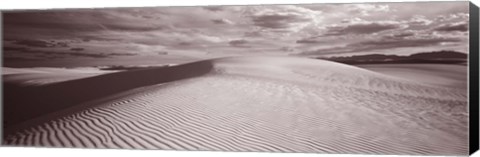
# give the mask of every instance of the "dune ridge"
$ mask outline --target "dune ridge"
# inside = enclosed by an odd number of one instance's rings
[[[32,86],[43,85],[73,80],[91,77],[98,76],[103,74],[115,72],[116,71],[110,71],[100,70],[96,68],[77,68],[73,69],[57,68],[15,68],[3,67],[2,70],[3,83],[10,83],[27,86]]]
[[[50,105],[53,101],[57,102],[49,112],[58,111],[61,116],[47,118],[42,122],[32,120],[21,123],[22,127],[11,127],[4,141],[7,145],[101,148],[169,149],[182,150],[254,151],[285,152],[391,154],[454,155],[468,155],[468,120],[466,92],[454,89],[429,85],[381,74],[355,67],[328,61],[290,57],[232,57],[203,61],[164,68],[155,68],[115,73],[60,83],[36,87],[37,91],[55,91],[59,89],[77,89],[72,92],[86,91],[92,94],[79,96],[72,93],[55,93],[50,97],[61,96],[69,100],[61,101],[38,98],[38,100],[24,103],[32,103],[38,101],[44,105]],[[99,87],[99,91],[94,91],[84,85]],[[63,110],[69,107],[80,107],[73,110]],[[55,105],[69,106],[65,108],[55,108]],[[104,89],[112,85],[119,87]],[[19,101],[12,97],[11,102]]]

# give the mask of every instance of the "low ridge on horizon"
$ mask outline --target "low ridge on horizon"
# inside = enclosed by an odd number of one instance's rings
[[[322,57],[317,57],[317,59],[323,59],[342,63],[349,64],[374,64],[389,63],[393,64],[412,63],[427,63],[450,64],[466,64],[468,61],[468,55],[469,54],[455,51],[443,50],[438,51],[426,52],[421,52],[415,53],[408,55],[398,55],[392,54],[388,55],[380,54],[355,55],[349,56],[344,56]]]

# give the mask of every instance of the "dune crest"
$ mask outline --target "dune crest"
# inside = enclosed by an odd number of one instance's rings
[[[96,68],[77,68],[73,69],[59,68],[13,68],[3,67],[2,69],[3,83],[10,83],[27,86],[34,86],[43,85],[74,80],[102,75],[103,74],[115,72],[116,71],[110,71],[100,70]]]
[[[467,110],[466,94],[455,89],[433,86],[386,75],[347,65],[328,61],[290,57],[232,57],[202,61],[163,68],[154,68],[114,73],[31,88],[24,92],[13,85],[5,86],[33,99],[26,100],[7,94],[5,103],[24,104],[28,106],[41,106],[49,109],[26,114],[26,115],[56,112],[55,116],[47,116],[32,120],[24,119],[22,124],[11,128],[6,137],[4,143],[10,145],[98,148],[127,148],[150,149],[249,151],[342,153],[387,154],[468,155]],[[43,92],[50,95],[34,96]],[[18,124],[22,121],[12,121],[11,124]],[[9,116],[15,120],[13,111]]]

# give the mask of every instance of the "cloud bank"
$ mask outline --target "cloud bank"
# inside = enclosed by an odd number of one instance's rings
[[[65,58],[110,58],[130,56],[180,56],[198,58],[208,58],[232,55],[303,55],[307,56],[340,55],[363,53],[399,54],[422,50],[445,49],[465,52],[467,48],[468,30],[468,2],[420,2],[414,3],[317,4],[305,5],[222,6],[134,8],[62,10],[22,11],[11,11],[4,13],[4,53],[14,61],[20,58],[43,60]]]

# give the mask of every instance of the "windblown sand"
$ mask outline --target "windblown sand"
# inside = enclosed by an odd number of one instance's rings
[[[360,67],[370,70],[385,74],[408,79],[428,84],[443,86],[454,88],[464,89],[465,93],[467,91],[468,83],[467,85],[468,70],[465,65],[447,64],[372,64],[370,65],[360,65]]]
[[[55,68],[13,68],[3,67],[2,70],[3,79],[4,83],[13,83],[25,85],[41,85],[79,79],[96,76],[108,73],[114,72],[116,71],[104,71],[94,68],[77,68],[73,69]]]
[[[86,148],[118,148],[196,150],[329,153],[460,155],[468,155],[468,130],[467,93],[462,89],[432,84],[375,72],[361,68],[327,61],[290,57],[233,57],[198,62],[164,68],[155,68],[107,74],[63,82],[47,84],[36,88],[49,98],[56,97],[63,99],[71,98],[78,101],[61,101],[69,107],[7,127],[4,144],[21,146],[77,147]],[[51,106],[56,100],[19,101],[17,97],[10,96],[9,102],[31,103],[23,106],[34,106],[40,103],[46,108],[56,108]],[[66,88],[73,92],[56,93],[52,90]],[[88,90],[87,94],[75,93]]]

